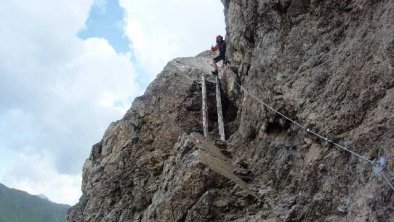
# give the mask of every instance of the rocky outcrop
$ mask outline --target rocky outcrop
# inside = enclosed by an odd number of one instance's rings
[[[252,93],[270,104],[280,111],[308,127],[340,143],[351,147],[357,152],[372,160],[382,155],[386,156],[389,160],[388,174],[393,178],[394,154],[393,144],[394,140],[394,62],[394,3],[390,1],[307,1],[303,0],[281,1],[250,1],[223,1],[225,7],[230,56],[240,68],[239,73],[242,85]],[[290,125],[279,116],[260,106],[249,96],[238,105],[240,123],[238,131],[228,140],[236,145],[232,151],[234,157],[247,160],[259,184],[265,184],[271,189],[270,196],[275,199],[273,214],[281,220],[292,221],[393,221],[394,194],[381,178],[372,174],[370,165],[308,134],[294,125]]]
[[[211,72],[209,55],[205,52],[194,58],[181,58],[171,61],[152,83],[142,97],[137,98],[124,118],[112,124],[106,132],[102,141],[95,145],[83,169],[83,194],[79,203],[68,212],[68,221],[390,221],[394,220],[394,193],[379,175],[375,175],[370,164],[313,136],[257,103],[249,94],[258,97],[288,116],[319,133],[347,146],[372,161],[383,155],[387,160],[386,174],[393,182],[394,174],[394,71],[394,5],[393,1],[351,0],[316,1],[312,0],[223,0],[227,27],[228,57],[233,63],[222,75],[224,113],[227,143],[216,143],[217,134],[214,88],[212,76],[208,85],[210,132],[212,140],[201,142],[197,133],[202,133],[201,118],[201,74]],[[247,89],[250,94],[240,91],[238,84]]]
[[[212,175],[197,158],[191,155],[192,145],[188,145],[182,135],[194,132],[202,132],[201,117],[201,74],[211,72],[209,54],[204,53],[194,58],[181,58],[170,61],[163,71],[158,77],[148,88],[145,94],[135,100],[131,108],[122,120],[113,123],[107,130],[101,142],[93,146],[89,159],[85,163],[83,170],[83,194],[79,203],[68,212],[68,221],[173,221],[187,218],[187,210],[192,207],[197,208],[195,204],[203,194],[206,199],[211,196],[206,193],[209,189],[224,186],[219,175]],[[215,99],[214,77],[208,77],[209,121],[212,131],[216,122]],[[235,121],[236,109],[228,99],[223,98],[224,106],[228,111],[224,113],[225,122]]]

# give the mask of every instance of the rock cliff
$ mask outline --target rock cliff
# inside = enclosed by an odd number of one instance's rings
[[[348,147],[373,162],[383,155],[387,161],[384,172],[393,183],[394,176],[394,46],[394,2],[389,0],[335,0],[329,1],[308,0],[222,0],[226,17],[228,50],[227,55],[233,64],[221,74],[223,108],[227,143],[217,141],[214,80],[208,76],[209,121],[211,140],[201,139],[201,75],[210,73],[210,57],[206,52],[192,58],[179,58],[171,61],[151,84],[143,96],[136,99],[124,118],[110,125],[101,141],[95,145],[83,168],[83,194],[79,203],[68,212],[68,221],[239,221],[394,221],[394,193],[380,175],[375,175],[369,163],[310,134],[259,104],[251,95],[256,96],[298,122],[320,134]],[[238,85],[243,86],[248,92],[242,91]]]

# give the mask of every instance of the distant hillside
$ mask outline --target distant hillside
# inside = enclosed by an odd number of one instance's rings
[[[64,222],[65,218],[66,212],[69,207],[68,205],[58,204],[46,200],[34,195],[31,195],[26,192],[13,189],[7,187],[0,183],[0,222]]]

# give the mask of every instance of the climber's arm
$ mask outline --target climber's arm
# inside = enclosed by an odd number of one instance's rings
[[[216,45],[211,47],[211,51],[214,52],[218,50],[219,49],[219,45],[217,43]]]

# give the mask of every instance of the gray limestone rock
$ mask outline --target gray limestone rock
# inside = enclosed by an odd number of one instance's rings
[[[251,95],[255,96],[296,121],[318,133],[348,147],[372,161],[383,155],[387,160],[385,172],[388,178],[394,182],[394,164],[394,3],[389,0],[333,0],[329,1],[307,0],[222,0],[225,10],[228,47],[227,56],[233,63],[221,76],[223,111],[228,144],[213,143],[217,136],[214,78],[209,75],[211,71],[209,53],[205,52],[193,58],[180,58],[172,60],[151,84],[143,96],[137,98],[124,118],[111,124],[100,142],[93,146],[92,151],[83,168],[83,194],[78,204],[68,211],[68,222],[188,221],[394,221],[394,193],[379,175],[375,175],[370,164],[314,136],[258,103]],[[208,77],[208,101],[210,140],[202,142],[197,133],[202,133],[201,94],[201,76],[204,72]],[[238,84],[242,85],[248,92],[241,91]]]

